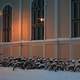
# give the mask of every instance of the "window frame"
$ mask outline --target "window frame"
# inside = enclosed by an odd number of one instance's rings
[[[2,37],[2,42],[10,42],[11,41],[11,37],[12,25],[12,17],[13,13],[12,15],[13,11],[12,13],[13,9],[12,11],[12,6],[8,4],[7,4],[3,7],[2,12],[3,10],[3,26],[2,30],[3,28]],[[5,8],[8,8],[8,12],[6,11],[7,9]],[[10,15],[11,15],[11,16],[10,17]],[[8,20],[8,21],[7,22],[7,20]]]
[[[79,7],[80,6],[80,1],[79,0],[71,0],[71,36],[72,38],[77,38],[80,37],[80,17],[79,16],[80,16],[80,8]],[[74,11],[74,8],[76,10],[75,8],[77,8],[77,11]],[[75,4],[75,6],[74,5]],[[77,24],[75,25],[75,24]],[[76,12],[76,13],[75,12]],[[75,13],[75,14],[74,13]]]
[[[31,7],[31,40],[44,40],[44,21],[40,22],[40,19],[42,17],[44,19],[45,16],[44,13],[45,10],[43,10],[43,16],[41,16],[39,17],[40,14],[39,14],[40,10],[39,10],[39,12],[37,12],[35,13],[35,11],[36,9],[34,9],[35,7],[39,7],[39,6],[34,6],[34,4],[36,5],[37,2],[40,2],[41,0],[37,0],[36,3],[33,4],[33,1],[35,2],[35,0],[32,1],[31,5],[33,6]],[[42,29],[40,28],[40,30],[37,31],[39,31],[42,32],[41,36],[39,36],[40,34],[37,32],[36,34],[36,32],[37,30],[36,29],[39,29],[40,25],[43,25],[41,26],[42,27]],[[44,9],[44,4],[43,4],[43,9]],[[37,17],[35,17],[36,15],[35,14],[37,14]],[[36,18],[38,19],[36,20]],[[44,0],[43,0],[44,1]],[[42,4],[41,4],[42,5]],[[42,10],[42,9],[41,9]],[[34,15],[34,16],[33,16]],[[39,26],[39,27],[38,27]],[[36,28],[37,27],[37,28]],[[42,31],[43,31],[43,32]],[[38,33],[38,34],[37,33]],[[38,35],[39,34],[39,35]]]

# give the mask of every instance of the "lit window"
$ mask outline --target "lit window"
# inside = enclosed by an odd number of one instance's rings
[[[32,40],[43,40],[44,38],[44,0],[33,0],[32,3]]]

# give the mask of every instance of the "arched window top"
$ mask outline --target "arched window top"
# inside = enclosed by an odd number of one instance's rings
[[[3,9],[6,8],[12,8],[12,6],[10,5],[5,5]]]
[[[8,3],[6,3],[6,4],[2,6],[2,9],[9,7],[12,8],[14,6],[12,4]]]
[[[3,14],[4,12],[8,14],[8,13],[12,12],[12,6],[8,5],[4,6],[3,10]]]

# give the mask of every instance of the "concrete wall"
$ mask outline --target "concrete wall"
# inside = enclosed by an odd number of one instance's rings
[[[57,0],[59,1],[58,5],[59,3],[58,9],[59,7],[58,11],[59,9],[58,13],[59,11],[58,16],[59,14],[58,18],[59,16],[58,20],[59,18],[58,22],[59,22],[58,26],[59,24],[58,29],[58,37],[63,38],[68,38],[69,36],[70,31],[69,33],[70,29],[69,31],[70,27],[69,25],[71,25],[69,23],[70,19],[69,21],[70,17],[69,14],[70,16],[69,8],[70,10],[70,5],[69,4],[70,0]]]
[[[21,0],[23,1],[22,6],[22,40],[30,40],[31,38],[30,39],[31,35],[30,37],[31,33],[31,29],[30,31],[31,27],[31,5],[30,7],[31,3],[30,4],[31,0]]]
[[[45,29],[45,35],[46,39],[51,39],[56,37],[55,28],[55,0],[47,0],[47,3],[46,10],[47,8],[46,13],[47,11],[46,16]]]

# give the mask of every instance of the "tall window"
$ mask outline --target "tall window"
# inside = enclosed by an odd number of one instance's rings
[[[12,21],[12,7],[8,5],[6,5],[3,9],[3,40],[1,41],[6,42],[10,42],[11,38],[11,33]]]
[[[72,0],[71,9],[73,10],[71,11],[72,17],[72,23],[71,34],[72,32],[71,36],[74,37],[80,37],[80,0]]]
[[[32,40],[43,40],[44,38],[44,0],[33,0],[32,3]]]

